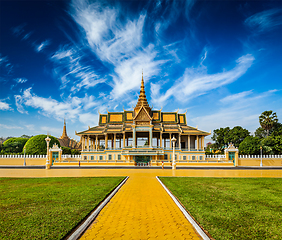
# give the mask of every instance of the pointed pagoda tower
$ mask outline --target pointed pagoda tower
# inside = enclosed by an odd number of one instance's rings
[[[69,139],[69,138],[67,134],[66,127],[66,122],[64,118],[64,124],[62,136],[61,135],[60,139]]]
[[[136,105],[134,109],[134,116],[137,116],[138,112],[140,111],[141,107],[144,107],[146,110],[149,116],[150,114],[151,116],[151,109],[146,98],[145,90],[144,85],[143,75],[143,71],[142,70],[142,74],[141,87],[139,97]]]

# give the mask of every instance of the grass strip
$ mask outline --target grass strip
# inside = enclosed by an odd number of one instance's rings
[[[281,239],[282,235],[282,179],[274,178],[201,178],[179,177],[160,177],[161,180],[180,201],[190,213],[213,238],[218,240],[229,239],[242,239],[246,240],[251,239]]]
[[[0,239],[61,239],[82,220],[121,182],[125,177],[83,177],[81,178],[0,178]]]

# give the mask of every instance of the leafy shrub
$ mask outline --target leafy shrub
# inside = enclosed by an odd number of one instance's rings
[[[72,155],[81,155],[81,152],[80,151],[76,149],[72,149],[71,152]]]
[[[62,154],[71,154],[71,149],[67,147],[63,147],[62,145],[61,150],[62,148]]]
[[[18,138],[14,137],[15,138],[10,138],[3,143],[2,148],[2,153],[6,154],[15,153],[21,153],[23,152],[23,148],[24,146],[28,140],[27,138],[23,138],[19,137]]]
[[[45,138],[48,136],[43,134],[41,135],[37,135],[31,138],[27,141],[25,145],[26,149],[26,154],[31,155],[43,155],[47,153],[47,144],[45,140]],[[50,149],[55,143],[60,147],[60,144],[56,137],[50,136],[48,137],[52,139],[51,140],[49,144]]]

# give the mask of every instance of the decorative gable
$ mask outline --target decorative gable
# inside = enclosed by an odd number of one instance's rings
[[[149,123],[152,119],[149,115],[145,108],[142,106],[135,117],[134,120],[138,122],[144,122]]]

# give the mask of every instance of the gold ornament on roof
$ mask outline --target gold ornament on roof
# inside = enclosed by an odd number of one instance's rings
[[[134,109],[135,115],[136,115],[142,106],[145,108],[149,115],[151,110],[151,109],[147,101],[145,92],[143,76],[143,72],[142,70],[142,74],[141,87],[139,97],[136,105]]]

